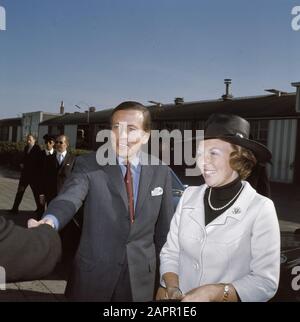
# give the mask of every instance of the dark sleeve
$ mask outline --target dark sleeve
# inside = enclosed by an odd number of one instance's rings
[[[48,225],[42,225],[36,228],[29,229],[18,226],[0,216],[0,265],[6,270],[6,281],[8,282],[38,279],[48,274],[53,270],[61,255],[61,242],[58,233]]]
[[[41,150],[39,154],[39,163],[38,170],[39,174],[38,179],[38,190],[39,194],[45,194],[45,180],[46,160],[46,156],[45,151]]]
[[[172,184],[171,173],[169,167],[163,166],[166,167],[165,183],[164,186],[164,191],[162,199],[160,211],[156,225],[155,236],[155,244],[157,253],[159,254],[162,248],[166,241],[170,226],[170,223],[174,213],[173,203],[172,196]]]
[[[27,146],[25,146],[23,150],[22,157],[20,161],[20,164],[23,164],[24,166],[27,151]]]
[[[167,237],[170,227],[170,223],[172,218],[174,214],[174,210],[172,196],[172,182],[171,173],[169,167],[166,167],[167,171],[164,188],[164,192],[163,196],[159,215],[155,230],[155,235],[156,261],[156,271],[155,286],[154,295],[159,285],[159,281],[160,277],[159,270],[160,265],[159,256],[161,250],[166,241]]]
[[[73,217],[82,205],[85,199],[89,189],[89,182],[86,165],[85,159],[80,157],[76,159],[75,164],[72,172],[70,176],[66,180],[62,188],[57,196],[50,202],[46,211],[43,215],[54,215],[57,219],[59,223],[59,229],[61,229],[72,220]]]
[[[72,160],[71,164],[72,162],[71,169],[72,170],[73,170],[75,165],[76,157],[75,155],[72,155]]]
[[[41,171],[42,161],[43,157],[42,156],[44,152],[41,149],[39,145],[35,145],[35,147],[34,162],[37,168],[38,173],[39,172]]]
[[[68,168],[68,172],[66,172],[66,177],[69,177],[74,169],[76,157],[75,155],[70,154],[69,162],[67,162],[71,165]]]

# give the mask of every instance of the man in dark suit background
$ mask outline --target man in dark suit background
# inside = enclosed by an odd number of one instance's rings
[[[142,104],[135,102],[124,102],[114,109],[111,118],[114,150],[118,161],[116,165],[100,165],[95,153],[88,154],[77,158],[72,175],[66,182],[60,194],[50,203],[43,220],[38,222],[32,219],[29,223],[29,227],[36,226],[46,221],[52,221],[51,225],[59,229],[65,226],[71,219],[84,202],[84,210],[83,225],[80,243],[74,262],[72,273],[67,285],[66,295],[73,300],[112,301],[151,301],[154,296],[159,254],[160,250],[165,242],[173,212],[170,169],[164,165],[145,165],[141,163],[141,146],[149,141],[151,126],[150,112]]]
[[[0,217],[0,266],[4,268],[6,272],[6,282],[11,282],[25,280],[34,280],[45,276],[53,270],[61,255],[61,242],[58,233],[48,225],[45,224],[33,229],[23,228],[14,224],[12,221],[8,221],[1,216]]]
[[[25,191],[28,186],[29,185],[32,190],[37,207],[36,212],[40,212],[42,208],[40,203],[39,196],[39,179],[41,163],[41,151],[40,147],[36,143],[36,138],[32,134],[28,134],[26,140],[27,143],[24,149],[24,154],[22,162],[20,165],[22,170],[21,171],[21,176],[19,182],[17,193],[15,197],[14,203],[12,209],[9,211],[13,213],[18,213],[18,209],[23,197]]]
[[[48,199],[48,185],[45,184],[46,180],[45,181],[45,176],[55,177],[56,173],[53,171],[54,167],[49,168],[47,171],[47,167],[48,159],[53,159],[54,162],[55,158],[55,152],[54,148],[55,142],[55,136],[47,134],[46,133],[43,137],[44,141],[44,148],[41,152],[40,162],[41,162],[39,181],[39,197],[41,205],[43,209],[42,214],[45,210],[45,204],[51,201],[46,200]],[[55,196],[55,195],[51,198],[52,200]]]
[[[67,178],[69,177],[74,166],[75,158],[75,156],[73,155],[67,150],[69,146],[69,140],[67,136],[65,135],[59,135],[56,139],[55,143],[56,157],[57,174],[57,178],[56,193],[58,194]]]
[[[60,135],[55,139],[53,135],[45,135],[44,137],[46,149],[43,151],[42,168],[40,179],[40,198],[41,202],[49,204],[51,200],[55,198],[61,189],[65,181],[70,175],[74,165],[75,160],[75,156],[69,153],[67,150],[69,146],[69,141],[67,135]],[[55,149],[52,149],[54,145]]]
[[[48,206],[52,199],[56,197],[60,191],[65,181],[69,177],[74,166],[75,156],[68,152],[69,140],[67,136],[62,134],[56,137],[52,135],[44,135],[45,145],[45,151],[43,151],[42,170],[40,178],[40,201],[43,205],[43,207]],[[60,232],[60,236],[62,240],[63,254],[61,264],[63,266],[68,266],[65,270],[68,271],[69,267],[70,258],[75,252],[78,245],[78,230],[73,221],[65,226]]]

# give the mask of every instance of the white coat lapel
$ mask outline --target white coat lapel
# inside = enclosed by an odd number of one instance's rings
[[[182,207],[182,211],[186,210],[187,215],[188,216],[190,220],[203,227],[205,226],[204,213],[204,204],[203,200],[205,191],[207,187],[206,185],[202,185],[200,189],[201,189],[200,192],[198,187],[194,190],[192,190],[190,194],[189,192],[185,197],[185,201]]]

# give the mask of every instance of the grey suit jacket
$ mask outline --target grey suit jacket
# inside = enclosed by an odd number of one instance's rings
[[[127,257],[132,293],[134,301],[149,301],[153,300],[156,269],[156,260],[162,247],[165,242],[173,212],[170,169],[164,165],[152,166],[143,164],[141,172],[134,224],[130,224],[128,209],[127,194],[121,170],[119,165],[101,166],[96,162],[96,154],[92,153],[76,159],[75,166],[71,176],[65,183],[59,195],[50,203],[46,213],[55,215],[60,223],[60,228],[66,225],[84,202],[84,219],[80,243],[74,262],[73,270],[67,286],[67,296],[74,300],[86,300],[109,301],[112,295],[124,262]],[[157,195],[152,192],[157,187],[163,188],[163,194]]]

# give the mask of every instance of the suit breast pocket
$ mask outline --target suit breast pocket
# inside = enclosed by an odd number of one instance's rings
[[[162,196],[164,192],[163,188],[161,187],[155,187],[151,189],[151,196],[154,197]]]
[[[162,199],[162,195],[158,195],[160,196],[150,196],[150,198],[149,198],[151,203],[153,204],[154,203],[160,203]]]

